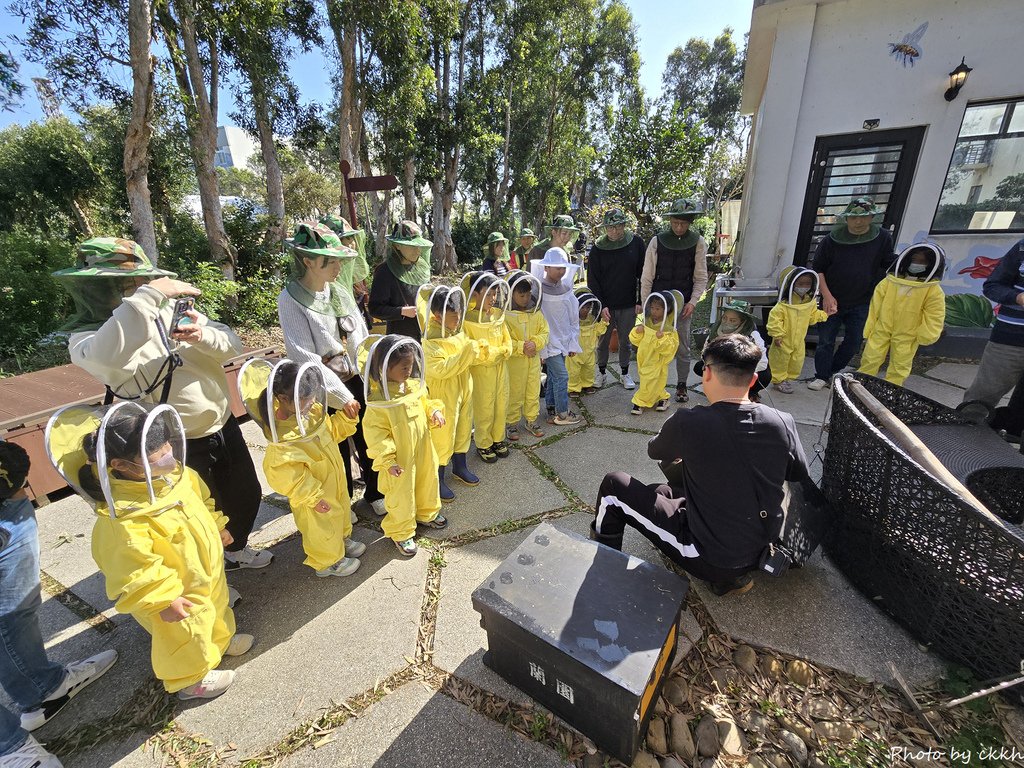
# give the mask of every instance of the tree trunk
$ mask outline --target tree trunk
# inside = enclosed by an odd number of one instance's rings
[[[218,264],[227,279],[233,280],[235,275],[235,255],[224,228],[222,211],[219,198],[219,188],[214,162],[217,133],[216,117],[217,111],[218,65],[216,42],[209,40],[209,93],[205,82],[203,64],[199,49],[191,0],[173,0],[179,19],[177,25],[166,6],[158,6],[158,13],[183,103],[190,146],[197,177],[204,224],[213,261]],[[181,36],[180,47],[178,37],[179,31]]]
[[[285,209],[283,182],[283,177],[274,140],[272,122],[263,80],[257,73],[247,70],[254,109],[254,114],[259,137],[262,157],[266,168],[266,185],[269,220],[264,242],[268,246],[284,241]]]
[[[415,190],[415,159],[413,153],[409,151],[405,158],[403,166],[402,185],[402,190],[404,202],[404,218],[413,221],[417,221],[417,210]]]
[[[155,61],[151,54],[152,14],[151,0],[129,0],[128,30],[130,58],[133,84],[131,114],[125,138],[123,164],[126,180],[126,191],[131,214],[133,236],[155,265],[159,262],[159,257],[148,177],[149,158],[155,85],[154,79]]]

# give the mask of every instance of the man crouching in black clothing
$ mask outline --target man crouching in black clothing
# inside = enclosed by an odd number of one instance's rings
[[[692,576],[707,582],[717,595],[746,593],[754,585],[748,573],[756,568],[766,547],[778,539],[784,522],[784,482],[802,480],[807,472],[805,456],[791,415],[749,401],[747,394],[756,377],[755,370],[762,353],[750,338],[734,333],[714,340],[704,351],[703,389],[711,405],[677,410],[648,445],[649,456],[660,463],[670,483],[647,485],[621,471],[607,474],[600,487],[592,533],[595,540],[620,550],[625,526],[632,526]]]

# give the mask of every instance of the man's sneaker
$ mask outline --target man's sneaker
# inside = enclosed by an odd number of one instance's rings
[[[213,670],[208,672],[201,682],[179,691],[177,695],[180,700],[201,699],[210,699],[215,698],[226,692],[233,682],[236,672],[229,670]]]
[[[229,608],[233,608],[242,600],[240,593],[234,587],[228,586],[228,602]]]
[[[50,696],[43,700],[37,709],[24,712],[21,716],[21,727],[27,731],[33,731],[41,727],[53,717],[75,696],[87,686],[105,674],[115,663],[118,655],[115,650],[106,650],[88,658],[67,665],[64,680]]]
[[[824,380],[817,378],[812,378],[807,384],[807,389],[814,391],[819,391],[829,386],[828,382]]]
[[[240,633],[236,633],[231,639],[228,648],[224,651],[224,655],[231,656],[241,656],[248,652],[252,647],[254,643],[254,636],[250,634]]]
[[[237,551],[224,551],[225,570],[229,571],[241,569],[259,569],[270,565],[273,559],[273,554],[268,550],[257,550],[247,546]]]
[[[366,551],[366,545],[363,543],[350,538],[345,538],[345,550],[347,556],[355,557],[359,557]]]
[[[477,448],[478,456],[486,463],[496,463],[498,456],[492,446],[485,448]]]
[[[553,423],[560,426],[580,424],[581,420],[579,416],[573,412],[570,411],[563,414],[558,414],[554,419]]]
[[[687,389],[685,387],[677,387],[676,392],[675,401],[681,403],[687,403],[689,400]]]
[[[414,557],[418,550],[418,547],[414,538],[410,538],[402,541],[395,541],[395,544],[400,553],[404,556],[409,557]]]
[[[507,426],[506,435],[507,439],[513,442],[517,442],[520,438],[520,435],[518,425]]]
[[[434,529],[442,529],[448,526],[448,520],[443,515],[439,514],[432,520],[427,522],[417,521],[417,525]]]
[[[504,441],[495,443],[492,447],[494,452],[499,458],[504,458],[509,456],[509,449],[507,445]]]
[[[642,409],[639,405],[633,404],[630,411],[631,415],[642,415]]]
[[[31,735],[26,740],[19,748],[0,757],[0,768],[62,768],[62,764],[56,756],[49,752]]]
[[[658,412],[665,412],[668,408],[668,401],[663,399],[658,401],[655,406],[654,410]]]
[[[628,373],[623,376],[622,381],[623,387],[627,390],[634,390],[637,386],[635,381]]]
[[[606,382],[607,373],[599,371],[595,374],[594,385],[595,387],[599,388],[604,386]]]
[[[360,561],[354,557],[345,557],[334,564],[323,569],[316,571],[317,576],[323,578],[334,576],[344,577],[355,573],[360,567]]]
[[[544,432],[541,427],[538,421],[528,422],[526,426],[526,431],[530,433],[534,437],[540,438],[544,436]]]
[[[794,389],[792,384],[789,380],[785,380],[780,382],[773,384],[773,389],[780,392],[784,394],[794,394]]]
[[[383,497],[372,502],[370,505],[374,514],[380,517],[387,515],[387,511]]]
[[[354,525],[358,523],[358,517],[354,510],[350,509],[350,522]]]
[[[729,581],[713,583],[709,582],[709,586],[712,592],[719,596],[739,595],[748,592],[754,587],[754,583],[752,579],[748,574]]]

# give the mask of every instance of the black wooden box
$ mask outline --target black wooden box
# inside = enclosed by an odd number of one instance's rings
[[[486,665],[594,741],[604,751],[630,765],[642,741],[676,647],[680,615],[688,586],[687,580],[667,570],[543,522],[530,532],[525,541],[473,592],[472,600],[488,638],[488,649],[483,658]]]

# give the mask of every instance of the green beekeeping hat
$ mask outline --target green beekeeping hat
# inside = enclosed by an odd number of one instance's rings
[[[110,237],[98,237],[84,241],[78,248],[78,262],[76,266],[53,273],[55,277],[155,277],[165,276],[176,277],[175,273],[155,267],[140,245],[132,240]]]
[[[362,231],[357,229],[353,229],[347,219],[334,214],[328,214],[320,218],[320,223],[326,225],[342,239],[356,236]]]
[[[528,237],[532,238],[536,238],[536,236],[532,229],[523,227],[519,235],[520,239]]]
[[[426,248],[432,246],[432,242],[422,237],[421,229],[416,223],[408,220],[403,220],[396,225],[391,235],[387,237],[387,242],[397,245],[405,245],[416,246]]]
[[[563,229],[578,233],[581,231],[576,225],[572,217],[568,215],[559,215],[554,217],[552,224],[547,228],[548,234],[554,229]]]
[[[612,226],[623,225],[628,227],[629,221],[628,216],[621,209],[613,208],[605,212],[601,226],[605,228]]]
[[[350,258],[357,256],[356,251],[342,245],[339,237],[331,228],[324,224],[311,222],[299,222],[292,237],[285,240],[285,244],[298,255],[305,256],[320,256],[337,259]]]
[[[857,217],[868,216],[872,217],[881,213],[876,206],[873,200],[865,197],[861,197],[855,199],[849,203],[844,211],[836,215],[836,220],[844,220],[850,217]]]
[[[669,209],[662,214],[664,218],[677,218],[691,221],[704,213],[703,209],[700,203],[691,199],[685,198],[681,198],[673,201]]]
[[[499,242],[507,242],[507,238],[500,232],[491,232],[488,236],[486,244],[488,246],[495,244]]]

